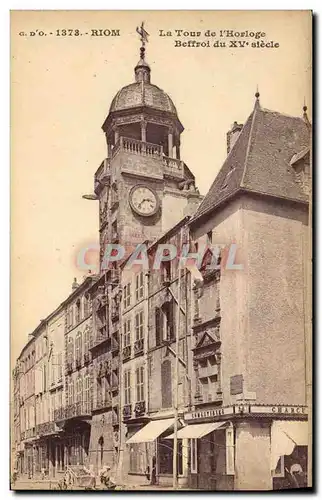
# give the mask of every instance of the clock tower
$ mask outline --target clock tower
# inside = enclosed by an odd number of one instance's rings
[[[102,126],[106,139],[107,149],[107,156],[95,174],[95,193],[99,199],[100,215],[100,233],[101,263],[107,243],[118,243],[124,245],[127,252],[134,249],[137,244],[147,240],[152,241],[156,239],[186,215],[194,213],[202,198],[195,184],[195,177],[181,158],[180,153],[180,138],[184,129],[178,117],[176,108],[170,97],[162,90],[151,82],[151,69],[145,59],[145,45],[148,35],[142,27],[140,32],[142,45],[140,49],[140,58],[134,70],[135,81],[121,88],[112,101],[108,114]]]

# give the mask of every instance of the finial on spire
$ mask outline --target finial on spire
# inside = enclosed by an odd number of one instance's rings
[[[258,84],[256,87],[255,99],[256,98],[255,104],[255,108],[256,108],[260,107],[260,103],[259,99],[260,95],[258,87]]]
[[[304,96],[303,109],[304,115],[306,115],[307,108],[306,104],[306,100]]]
[[[145,45],[148,41],[149,33],[145,30],[143,21],[140,28],[137,26],[136,31],[140,36],[141,45],[140,50],[140,59],[138,63],[135,68],[135,76],[136,82],[145,83],[150,83],[150,69],[149,65],[145,62]]]
[[[140,29],[138,26],[136,29],[137,32],[140,36],[141,45],[140,50],[140,59],[143,59],[144,61],[145,51],[145,45],[148,41],[148,39],[149,33],[145,30],[144,25],[144,21],[142,21]]]

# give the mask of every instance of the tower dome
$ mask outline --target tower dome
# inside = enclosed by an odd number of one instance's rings
[[[145,60],[145,48],[141,46],[141,57],[135,68],[135,82],[123,87],[115,96],[112,101],[109,111],[111,113],[124,110],[140,106],[145,106],[157,110],[178,115],[174,104],[168,94],[158,87],[150,82],[151,70],[149,65]]]
[[[134,69],[134,82],[121,88],[111,102],[108,115],[103,123],[102,128],[105,134],[108,148],[108,158],[120,147],[124,147],[125,142],[132,148],[149,148],[171,158],[175,147],[178,160],[180,155],[180,136],[184,129],[179,119],[175,105],[169,95],[157,86],[151,83],[151,69],[145,58],[145,45],[148,40],[148,34],[145,30],[142,23],[141,28],[136,30],[141,36],[140,58]]]

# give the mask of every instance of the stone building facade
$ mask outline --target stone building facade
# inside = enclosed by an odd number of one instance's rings
[[[204,199],[200,196],[193,174],[181,158],[180,144],[183,127],[171,98],[151,82],[151,70],[146,61],[143,45],[135,71],[135,82],[122,88],[114,98],[102,128],[106,138],[107,154],[94,176],[94,191],[99,207],[100,268],[97,275],[87,276],[81,284],[74,283],[72,294],[36,328],[18,359],[14,381],[15,409],[14,413],[15,445],[20,473],[32,477],[42,473],[55,478],[69,470],[98,474],[102,467],[109,466],[115,480],[120,483],[173,485],[174,419],[178,415],[177,472],[179,485],[200,489],[231,490],[286,488],[306,481],[308,452],[306,366],[310,320],[304,305],[305,288],[309,282],[305,262],[308,257],[308,205],[310,182],[310,128],[305,109],[303,118],[290,117],[262,108],[257,94],[254,108],[244,125],[235,123],[227,136],[227,158]],[[179,258],[171,258],[170,245],[180,251],[185,243],[193,254],[204,250],[199,272],[186,265],[179,267]],[[138,244],[146,246],[147,266],[138,264],[139,254],[133,252]],[[163,244],[165,250],[161,266],[155,270],[153,263]],[[302,472],[296,476],[290,472],[294,465]]]

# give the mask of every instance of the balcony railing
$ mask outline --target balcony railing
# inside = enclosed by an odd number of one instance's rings
[[[59,408],[54,410],[54,421],[59,421],[64,420],[65,417],[64,408],[62,407]]]
[[[43,436],[54,433],[57,431],[56,425],[54,421],[51,421],[47,422],[36,425],[36,432],[37,436]]]
[[[92,406],[91,402],[77,402],[66,406],[65,411],[65,419],[69,419],[77,417],[83,417],[91,415],[92,407]]]
[[[134,356],[139,355],[143,353],[144,345],[144,339],[142,338],[137,340],[136,340],[134,344]]]
[[[98,400],[94,403],[93,410],[99,410],[105,408],[111,407],[112,405],[112,398],[107,396],[106,397]]]
[[[31,427],[33,428],[27,429],[24,433],[24,439],[27,439],[32,438],[36,436],[36,432],[35,427]]]
[[[132,138],[120,137],[118,141],[114,147],[113,150],[112,156],[114,156],[120,151],[146,156],[154,157],[158,157],[162,156],[163,151],[163,147],[152,143],[144,142]]]
[[[123,416],[124,420],[131,418],[132,408],[131,404],[130,404],[123,406]]]
[[[135,405],[135,410],[134,408],[135,416],[137,417],[141,416],[145,414],[146,408],[145,401],[140,401],[142,402],[137,402]]]

